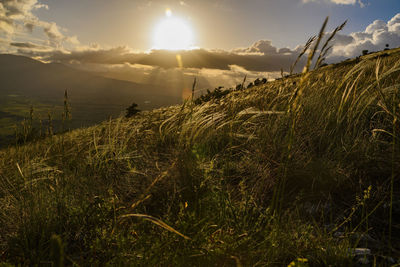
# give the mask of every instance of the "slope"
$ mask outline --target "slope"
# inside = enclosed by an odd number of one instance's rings
[[[4,262],[31,264],[63,261],[68,264],[101,265],[242,266],[348,266],[370,261],[384,266],[398,263],[400,238],[400,195],[398,189],[400,163],[399,126],[399,92],[400,50],[392,50],[321,68],[301,76],[289,77],[245,90],[234,91],[199,105],[191,103],[144,112],[129,120],[122,118],[33,143],[0,151],[0,238],[0,257]]]

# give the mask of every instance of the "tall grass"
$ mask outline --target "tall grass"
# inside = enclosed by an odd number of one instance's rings
[[[304,46],[302,51],[298,56],[293,64],[291,65],[290,70],[290,75],[292,75],[295,68],[298,63],[303,55],[308,51],[314,41],[315,41],[316,37],[317,36],[312,36],[314,37],[310,37]]]
[[[315,64],[315,69],[319,68],[330,50],[332,49],[332,46],[329,46],[330,43],[338,32],[342,30],[344,30],[343,29],[347,23],[347,19],[346,21],[334,29],[334,30],[331,34],[327,39],[321,49],[318,57]]]

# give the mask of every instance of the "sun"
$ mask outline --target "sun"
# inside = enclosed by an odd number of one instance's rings
[[[179,18],[173,16],[171,9],[167,9],[165,13],[166,17],[158,23],[158,24],[155,28],[153,38],[153,49],[178,50],[187,50],[193,47],[193,32],[189,24],[185,21]]]

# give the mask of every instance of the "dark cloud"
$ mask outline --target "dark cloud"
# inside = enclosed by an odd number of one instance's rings
[[[236,49],[232,51],[198,49],[194,50],[180,51],[154,50],[148,53],[133,53],[126,47],[118,47],[110,49],[89,49],[78,51],[67,52],[59,50],[50,52],[24,51],[25,55],[31,56],[40,57],[44,60],[49,61],[64,63],[78,62],[82,64],[124,64],[124,63],[145,65],[166,68],[175,68],[180,67],[177,57],[178,56],[183,68],[195,68],[199,69],[204,68],[211,69],[230,70],[230,66],[235,65],[241,66],[247,70],[252,71],[267,72],[280,71],[282,68],[287,71],[297,56],[297,52],[286,48],[279,50],[268,41],[262,40],[247,48]]]
[[[93,46],[80,51],[68,51],[60,50],[44,51],[30,44],[17,44],[19,54],[41,59],[45,61],[62,63],[81,70],[90,71],[105,77],[161,86],[172,95],[180,94],[182,90],[189,92],[195,76],[198,80],[196,95],[219,86],[233,87],[242,82],[245,74],[248,78],[248,83],[258,78],[273,79],[279,77],[281,68],[288,69],[295,59],[295,52],[287,48],[283,49],[272,49],[276,52],[269,54],[263,54],[269,50],[260,43],[271,43],[267,41],[257,42],[247,49],[230,51],[201,49],[185,51],[176,51],[154,50],[147,53],[133,53],[126,47],[117,47],[110,49],[101,49],[97,46]],[[179,66],[177,54],[182,63],[182,67]],[[258,47],[257,53],[251,53]]]
[[[11,45],[10,46],[21,48],[34,49],[48,49],[48,47],[41,46],[30,42],[13,42],[9,44]]]
[[[24,25],[27,30],[32,33],[35,26],[35,24],[31,22],[25,22]]]

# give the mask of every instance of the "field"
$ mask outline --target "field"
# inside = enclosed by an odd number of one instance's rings
[[[33,115],[34,127],[38,130],[46,131],[48,127],[49,115],[50,114],[55,133],[61,131],[62,127],[62,116],[64,109],[62,95],[58,101],[53,99],[41,99],[33,97],[28,97],[20,95],[6,95],[1,96],[0,105],[0,147],[4,147],[11,143],[15,143],[15,133],[21,131],[23,120],[30,120],[30,110],[33,109]],[[84,102],[74,101],[72,106],[70,102],[69,104],[73,118],[68,126],[73,129],[77,128],[90,126],[113,117],[116,118],[123,114],[126,107],[123,105],[111,105],[91,103],[86,101]]]
[[[100,77],[88,72],[76,70],[61,64],[53,63],[44,63],[27,57],[8,54],[0,54],[0,147],[4,147],[11,143],[15,144],[16,139],[16,128],[18,134],[24,126],[20,124],[26,120],[35,122],[34,128],[38,131],[45,130],[50,123],[53,127],[55,132],[61,132],[63,127],[62,116],[64,109],[64,94],[66,89],[68,93],[68,102],[73,119],[68,123],[68,128],[72,129],[94,125],[110,118],[119,117],[133,102],[139,105],[140,110],[147,110],[166,105],[176,104],[181,102],[180,96],[172,95],[160,87],[153,85],[136,83]],[[49,113],[51,118],[49,123]]]
[[[392,266],[400,263],[400,193],[398,185],[400,172],[399,112],[400,108],[400,49],[373,54],[247,89],[237,90],[198,104],[188,101],[181,105],[142,112],[130,119],[120,117],[89,128],[84,128],[0,151],[0,260],[8,264],[42,265],[49,264],[61,265],[202,266],[347,266],[355,265]]]
[[[25,119],[29,118],[30,106],[35,107],[36,117],[45,118],[47,117],[47,112],[53,112],[62,110],[62,106],[54,107],[56,106],[46,105],[32,99],[19,95],[10,95],[6,94],[1,96],[0,105],[0,146],[4,146],[10,143],[15,140],[16,127],[19,127],[20,123]]]

